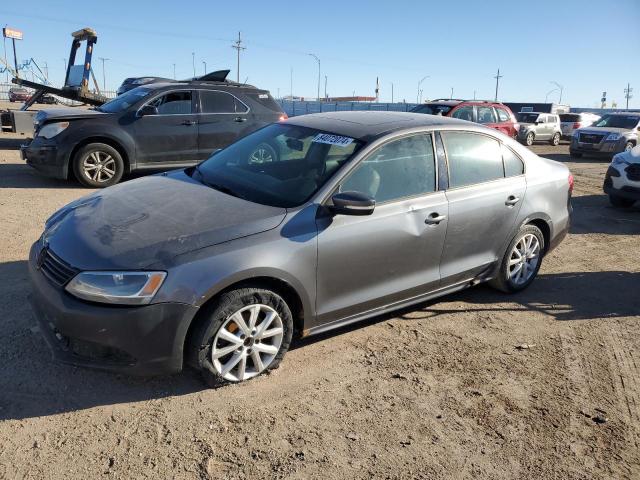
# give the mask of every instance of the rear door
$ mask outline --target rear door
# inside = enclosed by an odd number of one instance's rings
[[[331,322],[425,293],[438,287],[440,279],[439,266],[447,225],[447,202],[443,191],[437,191],[435,162],[431,133],[421,133],[390,141],[369,154],[340,184],[340,191],[358,191],[373,197],[377,202],[372,216],[336,216],[318,218],[317,310],[319,323]]]
[[[446,237],[440,269],[443,287],[474,278],[494,266],[500,257],[516,220],[526,189],[523,162],[509,148],[503,147],[497,139],[485,134],[458,131],[443,131],[442,136],[448,163],[449,185],[446,194],[449,205],[449,216]],[[508,171],[505,176],[505,163]]]
[[[206,159],[215,151],[221,149],[234,142],[243,135],[249,124],[249,107],[232,94],[221,90],[198,90],[199,99],[198,144],[199,159]]]
[[[505,109],[497,106],[494,107],[497,117],[497,122],[496,129],[511,137],[515,136],[516,133],[510,113]]]
[[[133,127],[135,132],[136,144],[136,155],[138,166],[159,167],[166,163],[191,164],[198,159],[198,137],[197,116],[195,112],[195,103],[192,90],[173,90],[168,92],[163,92],[145,104],[157,107],[158,114],[136,117]]]

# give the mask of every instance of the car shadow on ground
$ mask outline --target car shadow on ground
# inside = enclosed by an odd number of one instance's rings
[[[585,195],[573,197],[572,204],[574,209],[570,231],[574,234],[588,234],[597,233],[611,235],[640,235],[640,202],[629,208],[623,208],[613,207],[610,203],[608,197],[604,193],[600,195]]]
[[[26,261],[0,263],[0,297],[6,300],[0,305],[0,325],[4,334],[0,337],[0,362],[3,366],[2,385],[0,392],[0,420],[19,419],[59,414],[88,408],[192,394],[205,388],[198,375],[191,370],[169,377],[140,378],[73,367],[52,362],[49,350],[41,336],[27,301],[28,289]],[[636,315],[640,308],[640,298],[634,292],[640,283],[640,274],[617,271],[605,272],[582,272],[541,275],[527,291],[509,297],[486,287],[479,287],[448,296],[446,300],[468,303],[457,309],[442,308],[434,301],[377,317],[373,319],[295,342],[291,349],[302,348],[344,333],[395,318],[411,321],[464,311],[493,311],[542,312],[558,320],[589,320]],[[504,307],[505,300],[513,303],[514,307]],[[594,284],[598,286],[598,296],[593,295]],[[624,302],[620,301],[621,295],[630,297]]]

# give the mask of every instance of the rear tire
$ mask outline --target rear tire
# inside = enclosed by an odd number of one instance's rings
[[[560,142],[561,135],[559,133],[555,133],[550,140],[550,144],[554,146],[558,146]]]
[[[610,194],[609,195],[609,200],[611,204],[615,207],[620,208],[627,208],[632,206],[635,202],[634,200],[629,199],[622,197]]]
[[[287,304],[279,295],[272,291],[259,288],[243,288],[225,292],[208,309],[191,337],[187,353],[190,364],[200,371],[203,379],[208,386],[213,387],[245,381],[277,368],[290,345],[293,332],[293,317]]]
[[[73,164],[73,172],[80,183],[87,187],[94,188],[104,188],[118,183],[124,174],[124,162],[118,151],[109,145],[102,143],[90,143],[79,149],[72,160]]]
[[[490,285],[497,289],[506,293],[515,293],[524,290],[533,282],[540,268],[546,247],[544,237],[539,228],[534,225],[529,224],[523,226],[518,232],[509,245],[503,258],[498,275],[497,277],[490,281]]]

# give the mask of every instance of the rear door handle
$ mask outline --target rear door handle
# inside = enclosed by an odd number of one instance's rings
[[[507,200],[505,201],[505,205],[509,206],[513,206],[519,202],[520,198],[512,195],[513,196],[509,196]]]
[[[425,224],[432,225],[436,225],[440,223],[446,219],[446,215],[440,215],[436,212],[435,212],[431,214],[425,219]]]
[[[235,119],[234,117],[234,122],[240,122],[238,123],[245,122],[247,120],[246,117],[236,117]]]
[[[192,126],[196,124],[197,122],[193,120],[186,120],[182,122],[182,125],[188,126]]]

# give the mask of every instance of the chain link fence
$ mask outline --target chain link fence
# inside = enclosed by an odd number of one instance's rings
[[[9,93],[10,89],[17,88],[23,88],[19,86],[12,83],[0,83],[0,101],[4,102],[9,101]],[[54,96],[58,102],[58,103],[66,105],[81,105],[81,102],[74,101],[60,97]],[[116,91],[105,91],[101,90],[100,93],[110,99],[116,97]],[[33,90],[25,87],[30,93],[34,93]],[[24,102],[20,102],[15,104],[18,105]]]

